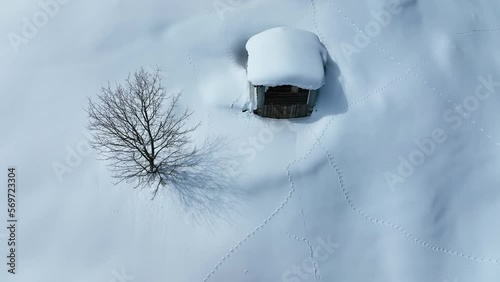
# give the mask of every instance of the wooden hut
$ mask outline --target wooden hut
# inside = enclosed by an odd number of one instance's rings
[[[315,34],[307,31],[286,27],[278,27],[259,33],[248,40],[246,47],[249,55],[247,69],[250,90],[254,104],[254,113],[263,117],[276,118],[297,118],[311,115],[316,101],[317,92],[325,83],[324,70],[327,58],[327,52]]]

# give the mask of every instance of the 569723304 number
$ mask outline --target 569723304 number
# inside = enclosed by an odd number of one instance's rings
[[[16,212],[16,169],[14,168],[8,168],[8,177],[7,182],[8,193],[7,197],[8,205],[8,214],[9,218],[15,218]]]

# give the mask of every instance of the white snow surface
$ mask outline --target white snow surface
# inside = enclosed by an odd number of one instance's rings
[[[498,172],[500,168],[500,16],[500,0],[399,0],[338,0],[158,1],[64,1],[36,31],[25,27],[25,20],[44,21],[39,1],[2,1],[0,12],[0,131],[0,219],[0,256],[3,260],[0,272],[1,282],[252,282],[261,281],[292,282],[311,281],[340,282],[498,282],[500,275],[500,193]],[[149,190],[134,190],[132,184],[113,184],[115,180],[94,151],[88,149],[85,106],[109,82],[121,82],[141,65],[153,70],[157,64],[163,70],[165,87],[172,93],[182,91],[179,110],[188,107],[194,111],[190,123],[203,122],[193,136],[197,143],[220,142],[213,161],[192,182],[219,199],[205,206],[195,201],[180,201],[172,189],[165,190],[152,202]],[[240,110],[249,98],[245,44],[253,35],[283,25],[316,33],[329,53],[324,86],[319,90],[315,110],[310,118],[291,120],[268,120]],[[17,275],[7,274],[7,166],[18,167]],[[27,35],[15,52],[8,38],[9,33],[23,34]],[[371,34],[370,41],[363,41],[363,33]]]
[[[249,81],[254,85],[267,86],[292,85],[302,88],[316,90],[324,85],[324,66],[327,60],[327,51],[321,44],[318,37],[313,33],[295,28],[287,27],[276,27],[262,32],[251,37],[247,43],[246,48],[248,52],[248,67],[247,72]]]

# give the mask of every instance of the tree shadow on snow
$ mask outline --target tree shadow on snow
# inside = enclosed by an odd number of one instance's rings
[[[229,216],[235,212],[235,209],[242,193],[236,185],[237,172],[234,167],[234,157],[230,156],[226,142],[219,138],[214,140],[206,141],[196,154],[194,154],[184,161],[185,163],[196,164],[183,170],[179,176],[170,180],[167,186],[168,193],[173,195],[178,201],[185,214],[191,215],[194,219],[208,221],[217,218],[227,220]]]

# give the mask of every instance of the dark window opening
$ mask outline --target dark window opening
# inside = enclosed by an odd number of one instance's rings
[[[264,105],[303,105],[307,104],[309,94],[309,90],[300,88],[295,86],[287,85],[277,86],[268,88],[265,94],[265,98]]]

